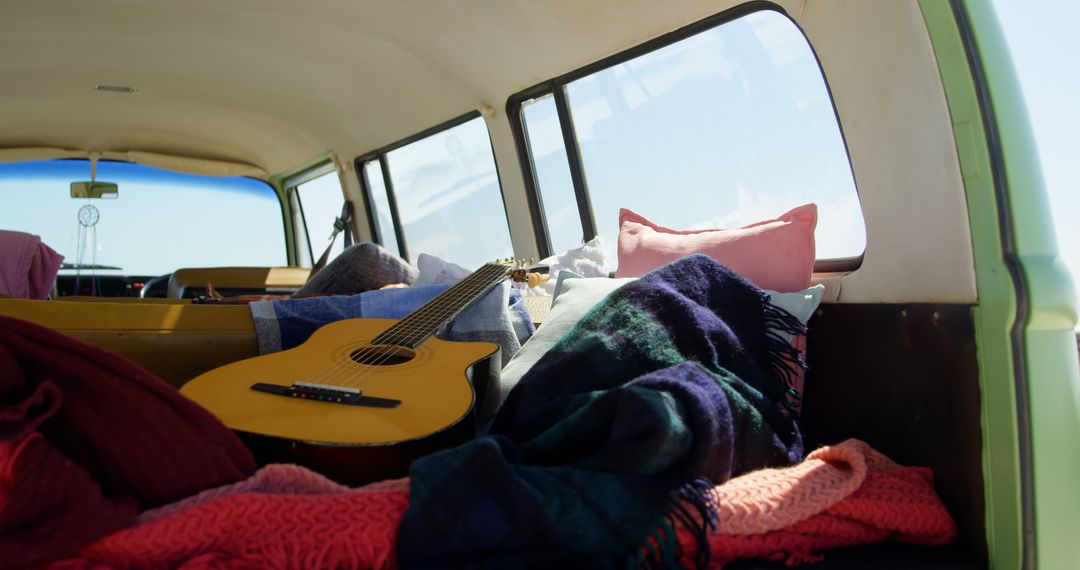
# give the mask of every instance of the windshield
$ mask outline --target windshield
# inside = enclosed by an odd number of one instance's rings
[[[23,231],[39,235],[45,243],[65,257],[65,268],[81,268],[131,275],[161,275],[182,267],[242,266],[278,266],[287,264],[282,208],[276,192],[266,183],[244,177],[214,177],[177,173],[126,162],[98,162],[96,180],[118,184],[117,198],[70,198],[70,183],[92,179],[88,160],[57,160],[21,163],[0,164],[0,229]]]

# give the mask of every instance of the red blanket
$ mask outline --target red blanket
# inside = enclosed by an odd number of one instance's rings
[[[176,501],[198,491],[243,479],[255,470],[254,460],[239,440],[207,411],[180,395],[175,389],[125,358],[28,322],[0,316],[0,567],[33,566],[73,554],[91,541],[131,524],[138,511]]]
[[[394,546],[401,517],[408,504],[407,480],[390,481],[357,489],[346,489],[298,466],[267,466],[244,482],[205,492],[181,502],[142,514],[138,525],[106,537],[83,550],[81,558],[64,561],[52,569],[163,566],[190,570],[218,568],[398,568]],[[925,544],[942,544],[955,540],[956,527],[934,492],[928,469],[899,467],[858,440],[815,451],[803,463],[789,468],[757,471],[714,488],[713,493],[721,512],[717,527],[708,537],[712,560],[708,568],[718,568],[737,558],[787,559],[791,563],[817,558],[812,554],[824,549],[893,540]],[[680,528],[678,536],[686,567],[693,567],[696,548],[692,534]]]

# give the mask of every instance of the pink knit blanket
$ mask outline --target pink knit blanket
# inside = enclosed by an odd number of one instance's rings
[[[82,550],[80,558],[61,561],[48,567],[54,569],[154,568],[213,569],[332,568],[397,569],[395,550],[398,523],[408,504],[408,479],[390,480],[351,490],[307,469],[293,465],[269,465],[245,481],[201,492],[181,501],[142,513],[133,527],[111,534]]]
[[[789,564],[820,559],[815,553],[826,549],[882,542],[887,540],[928,545],[941,545],[955,541],[958,529],[934,490],[932,471],[926,467],[901,467],[860,440],[850,439],[842,443],[814,451],[800,464],[785,468],[759,470],[731,480],[713,489],[713,497],[718,507],[717,527],[709,535],[710,569],[722,568],[724,564],[741,558],[786,559]],[[698,548],[689,532],[679,531],[685,562],[692,561]]]
[[[83,550],[80,558],[56,563],[50,568],[177,567],[186,569],[263,568],[397,568],[395,545],[398,525],[409,500],[407,479],[388,481],[356,489],[345,488],[303,468],[289,465],[267,466],[245,481],[206,491],[182,501],[140,514],[136,525],[103,538]],[[717,526],[708,536],[712,559],[709,568],[718,568],[738,558],[786,559],[790,564],[819,558],[814,554],[826,549],[892,540],[923,544],[945,544],[955,539],[958,529],[934,492],[931,472],[927,468],[901,467],[859,440],[850,440],[814,451],[802,463],[788,468],[760,470],[732,480],[712,489],[719,511]],[[691,533],[680,529],[678,537],[687,567],[692,567],[697,546]]]

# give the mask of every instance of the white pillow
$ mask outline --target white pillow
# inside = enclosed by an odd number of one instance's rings
[[[549,280],[532,289],[525,289],[525,295],[552,295],[560,273],[564,270],[571,271],[583,277],[607,277],[609,271],[606,267],[606,256],[598,236],[579,247],[567,251],[559,255],[553,255],[538,262],[549,267]]]
[[[585,313],[617,288],[634,280],[634,278],[611,279],[607,278],[579,278],[564,280],[560,289],[560,293],[543,322],[532,336],[503,368],[500,378],[500,406],[510,391],[533,365],[556,344],[558,340],[578,322]]]
[[[770,297],[770,304],[783,309],[790,313],[805,325],[818,307],[823,297],[825,290],[825,285],[819,284],[800,291],[785,293],[766,290]],[[787,334],[779,333],[790,343],[794,335]]]

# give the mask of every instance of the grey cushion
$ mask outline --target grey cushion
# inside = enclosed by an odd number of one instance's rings
[[[312,277],[297,291],[297,295],[320,293],[350,295],[380,288],[389,284],[399,283],[412,284],[418,274],[416,270],[404,260],[375,243],[365,242],[353,245],[343,251]]]

